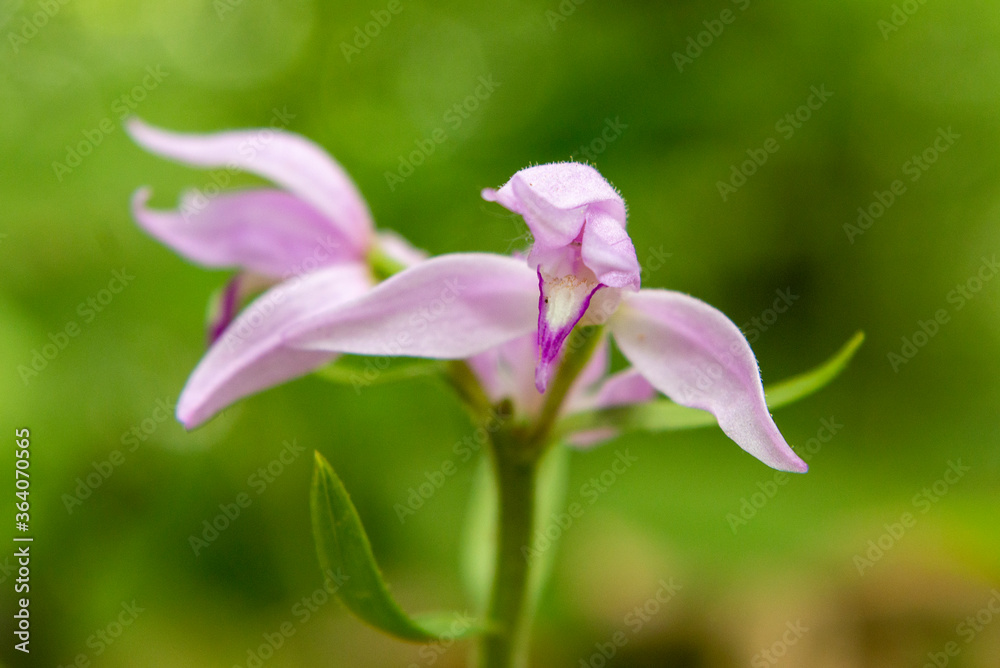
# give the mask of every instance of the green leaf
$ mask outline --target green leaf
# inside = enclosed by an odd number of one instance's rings
[[[336,361],[314,372],[316,376],[334,383],[353,385],[357,389],[380,384],[440,374],[445,367],[443,363],[437,360],[418,358],[341,355]]]
[[[687,429],[716,424],[715,418],[708,412],[679,405],[666,399],[659,399],[641,404],[615,407],[573,414],[564,418],[557,424],[556,433],[561,437],[584,430],[612,428],[619,434],[634,431],[665,431]],[[772,385],[764,386],[768,407],[772,410],[798,400],[815,392],[829,383],[842,372],[864,340],[864,333],[859,331],[833,356],[821,365],[805,373]]]
[[[821,365],[805,373],[766,387],[765,392],[769,408],[774,409],[796,401],[817,391],[831,382],[843,371],[863,342],[865,337],[864,333],[859,331],[832,357]]]
[[[336,580],[338,597],[355,615],[374,627],[403,640],[424,643],[469,636],[482,631],[481,627],[466,616],[457,614],[435,614],[412,619],[399,606],[392,597],[375,561],[368,538],[357,512],[338,476],[324,457],[316,451],[311,494],[311,509],[313,530],[320,565],[324,573]]]

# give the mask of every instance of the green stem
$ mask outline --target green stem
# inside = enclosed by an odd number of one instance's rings
[[[530,545],[535,501],[535,483],[539,460],[537,457],[527,457],[518,437],[507,430],[501,430],[493,439],[493,463],[498,485],[499,509],[496,563],[491,603],[488,614],[490,630],[482,641],[480,668],[512,668],[521,664],[526,638],[523,616],[525,609],[530,565],[525,548]]]
[[[499,430],[493,437],[491,450],[498,491],[497,551],[493,586],[488,616],[490,630],[484,637],[481,648],[480,668],[516,668],[523,664],[527,641],[525,614],[529,609],[527,598],[531,563],[529,559],[536,500],[536,480],[540,463],[552,439],[552,430],[566,396],[580,372],[592,355],[601,338],[601,327],[587,327],[576,331],[567,343],[564,357],[556,376],[548,389],[538,420],[529,428],[515,426]]]
[[[459,360],[453,360],[446,363],[445,381],[454,389],[472,418],[477,423],[482,422],[488,419],[493,408],[490,400],[475,374],[465,361]]]

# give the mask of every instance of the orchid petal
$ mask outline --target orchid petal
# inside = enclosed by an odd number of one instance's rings
[[[516,174],[510,182],[499,190],[484,189],[481,194],[486,201],[494,201],[523,217],[530,230],[533,240],[533,249],[547,249],[560,248],[570,243],[579,236],[585,219],[585,210],[581,208],[563,210],[556,207],[542,198],[534,197],[529,187],[521,182]]]
[[[466,360],[475,373],[490,400],[495,403],[505,399],[511,399],[518,413],[528,417],[537,416],[545,397],[535,387],[535,360],[537,353],[537,336],[534,332],[510,341]],[[608,337],[603,335],[590,358],[573,383],[565,400],[566,409],[572,411],[574,406],[591,406],[586,402],[590,391],[606,373],[610,356]]]
[[[535,327],[537,291],[535,273],[520,260],[499,255],[470,253],[437,256],[394,275],[357,300],[319,313],[287,329],[286,341],[303,349],[359,354],[464,359],[532,331]]]
[[[489,201],[495,201],[523,216],[534,237],[536,246],[541,249],[567,245],[574,241],[581,231],[588,206],[599,204],[624,227],[626,218],[625,205],[619,194],[592,166],[576,163],[552,163],[519,170],[500,190],[486,189],[481,195]]]
[[[651,400],[657,396],[657,391],[641,372],[634,368],[629,368],[610,376],[601,384],[593,398],[590,408],[600,409],[609,407],[641,403]]]
[[[543,395],[539,393],[534,384],[535,357],[537,353],[537,337],[533,331],[468,359],[468,363],[475,373],[488,397],[495,404],[504,399],[510,399],[518,412],[526,416],[535,416],[543,403]]]
[[[133,117],[125,125],[134,140],[149,151],[192,165],[207,168],[241,169],[261,176],[285,188],[320,211],[359,254],[368,248],[373,230],[373,223],[367,204],[344,169],[317,145],[301,136],[282,130],[267,128],[250,131],[232,131],[209,134],[185,134],[169,132],[149,125]]]
[[[629,368],[612,375],[606,379],[594,393],[588,396],[567,398],[567,413],[643,403],[656,397],[657,391],[635,368]],[[618,436],[618,430],[612,427],[608,427],[575,432],[566,437],[566,443],[579,448],[591,447]]]
[[[582,259],[585,266],[594,272],[599,282],[613,288],[639,288],[641,271],[633,244],[624,227],[618,219],[599,208],[594,207],[589,213],[583,232],[581,251]]]
[[[188,429],[198,426],[216,413],[237,400],[309,372],[333,359],[335,352],[296,349],[283,345],[283,333],[287,327],[317,311],[351,300],[370,289],[371,279],[366,266],[358,263],[332,266],[280,284],[265,293],[247,307],[208,351],[189,379],[178,401],[177,417]]]
[[[680,293],[663,290],[644,290],[623,295],[622,305],[610,321],[612,331],[623,354],[655,387],[676,403],[712,412],[724,432],[746,451],[774,469],[805,473],[808,467],[788,446],[769,414],[756,360],[748,343],[736,325],[718,310],[699,300]]]
[[[528,335],[513,340],[494,348],[479,353],[469,358],[467,363],[474,373],[484,391],[491,402],[496,403],[506,397],[514,397],[509,378],[506,355],[502,353],[502,347],[519,343],[524,346],[529,339]],[[534,337],[530,337],[531,344],[533,348]]]
[[[610,427],[601,428],[582,431],[570,434],[565,437],[566,444],[575,448],[582,450],[592,448],[614,438],[618,435],[618,431],[614,428]]]
[[[147,232],[191,260],[210,267],[240,267],[272,278],[280,278],[330,264],[359,258],[351,243],[339,234],[314,207],[287,192],[271,189],[258,189],[222,194],[208,201],[196,193],[188,193],[177,211],[159,211],[145,207],[152,191],[144,187],[135,193],[132,203],[134,217]]]

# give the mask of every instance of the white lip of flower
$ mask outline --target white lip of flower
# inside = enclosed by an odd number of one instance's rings
[[[601,285],[598,281],[585,279],[573,274],[568,274],[558,278],[543,271],[542,276],[545,287],[545,320],[551,329],[558,330],[566,326],[579,317],[581,307],[590,295],[590,303],[583,317],[579,319],[579,325],[597,325],[604,324],[617,308],[621,297],[621,290]],[[597,287],[602,288],[594,292]]]
[[[560,330],[579,318],[582,305],[598,286],[598,282],[583,280],[574,274],[568,274],[558,279],[542,273],[545,289],[545,319],[551,329]]]

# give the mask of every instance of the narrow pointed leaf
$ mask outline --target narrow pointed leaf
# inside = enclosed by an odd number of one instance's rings
[[[422,643],[468,636],[480,632],[481,628],[466,616],[457,614],[434,614],[418,618],[409,617],[393,599],[375,561],[368,538],[357,512],[338,476],[323,456],[316,451],[311,496],[312,525],[320,566],[325,573],[334,573],[343,575],[336,593],[349,610],[373,627],[403,640]]]
[[[441,361],[419,358],[358,356],[354,355],[341,355],[336,361],[314,372],[315,376],[334,383],[351,385],[359,390],[365,387],[422,377],[439,375],[445,367]]]
[[[863,342],[865,337],[864,333],[859,331],[832,357],[821,365],[807,372],[764,388],[768,405],[772,409],[794,402],[819,390],[834,380],[845,368]]]
[[[611,427],[619,433],[635,431],[671,431],[715,425],[715,418],[708,412],[679,405],[666,399],[660,399],[640,404],[614,407],[569,415],[558,423],[556,430],[560,437],[581,431]],[[828,384],[842,372],[864,340],[864,333],[859,331],[834,355],[821,365],[805,373],[765,387],[765,395],[769,409],[775,409],[810,395]]]

